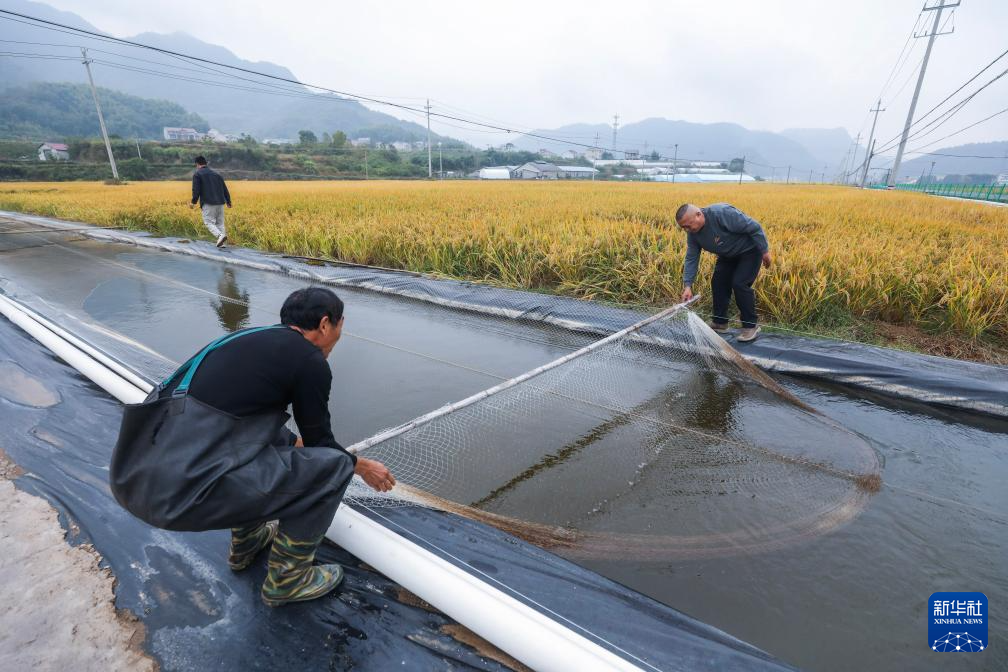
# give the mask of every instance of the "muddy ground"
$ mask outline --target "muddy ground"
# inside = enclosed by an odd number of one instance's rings
[[[143,625],[128,611],[117,612],[114,603],[114,579],[109,570],[100,566],[100,556],[91,545],[70,546],[66,540],[56,512],[45,500],[17,489],[11,480],[24,473],[0,450],[0,576],[0,669],[6,670],[145,671],[157,671],[157,664],[141,649],[145,637]]]

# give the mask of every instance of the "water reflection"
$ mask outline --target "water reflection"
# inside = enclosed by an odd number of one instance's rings
[[[684,389],[686,401],[692,405],[694,414],[691,419],[695,426],[721,433],[726,433],[736,429],[737,423],[735,411],[742,394],[739,384],[712,371],[699,370],[686,375]]]
[[[211,301],[211,306],[217,315],[221,327],[230,333],[245,328],[249,323],[249,295],[247,291],[242,291],[238,285],[233,269],[229,267],[224,267],[217,284],[217,292],[220,297],[217,301]]]

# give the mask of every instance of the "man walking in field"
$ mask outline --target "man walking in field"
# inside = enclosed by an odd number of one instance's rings
[[[190,205],[192,209],[199,201],[201,208],[203,221],[208,230],[216,237],[216,246],[221,249],[228,239],[225,231],[224,216],[224,205],[232,207],[230,195],[226,184],[222,176],[208,167],[206,158],[201,155],[195,158],[196,169],[193,176],[192,187],[192,200]]]
[[[772,260],[766,235],[758,222],[733,206],[725,203],[719,203],[703,208],[688,203],[680,206],[676,213],[676,222],[687,234],[687,249],[684,261],[682,301],[686,301],[693,297],[692,284],[697,273],[701,249],[714,253],[717,259],[711,281],[713,312],[711,327],[719,333],[727,332],[729,302],[733,292],[739,311],[743,329],[737,339],[740,343],[753,341],[759,334],[753,284],[757,277],[761,263],[769,269]]]

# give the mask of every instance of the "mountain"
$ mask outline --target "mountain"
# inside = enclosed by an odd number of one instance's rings
[[[974,143],[936,149],[932,155],[925,155],[902,162],[900,172],[900,178],[918,178],[923,174],[936,176],[982,174],[996,175],[1008,172],[1008,140],[984,143]],[[932,172],[931,161],[936,162]],[[997,158],[974,158],[972,157],[999,157]]]
[[[0,20],[0,39],[39,43],[79,44],[89,48],[96,85],[137,96],[171,101],[197,113],[212,126],[227,133],[296,139],[298,130],[310,129],[319,134],[342,129],[351,139],[372,127],[401,129],[402,141],[426,136],[425,126],[370,109],[353,100],[333,95],[317,95],[300,85],[281,82],[205,64],[192,63],[170,56],[74,35],[65,35],[22,23]],[[273,63],[247,61],[218,45],[207,43],[185,33],[178,32],[170,34],[146,33],[125,39],[289,79],[297,79],[289,69]],[[0,88],[38,82],[86,83],[86,73],[79,60],[48,60],[24,58],[3,58],[0,62],[3,71]],[[4,9],[102,33],[78,15],[27,0],[4,0]],[[80,56],[79,49],[37,45],[16,45],[11,51]],[[109,122],[109,133],[121,133]]]
[[[767,131],[754,131],[732,123],[697,123],[659,118],[650,118],[618,128],[615,149],[650,153],[655,150],[664,157],[673,158],[674,144],[678,143],[677,158],[728,162],[734,158],[746,157],[746,171],[753,175],[782,177],[790,165],[793,179],[797,179],[811,171],[818,175],[825,170],[827,177],[838,170],[852,139],[841,129],[818,132],[819,128],[794,131],[796,137],[812,144],[811,148],[798,139]],[[573,124],[557,128],[538,130],[533,133],[593,145],[597,133],[599,147],[612,147],[612,127],[605,124]],[[541,148],[560,153],[573,147],[563,142],[547,141],[525,135],[513,141],[516,148],[534,151]],[[846,144],[841,151],[834,153],[832,148],[840,145],[838,131],[844,135]]]
[[[782,130],[780,134],[802,145],[819,163],[824,164],[839,165],[850,150],[852,143],[852,139],[846,129],[839,127],[831,129],[807,128],[797,128]],[[864,148],[859,146],[859,156],[863,157]]]
[[[0,138],[37,139],[61,139],[70,136],[84,137],[97,135],[100,131],[90,88],[84,84],[37,83],[8,88],[0,99]],[[163,126],[192,127],[205,132],[208,128],[207,121],[170,101],[146,99],[103,88],[98,88],[106,123],[113,133],[125,138],[161,138]]]

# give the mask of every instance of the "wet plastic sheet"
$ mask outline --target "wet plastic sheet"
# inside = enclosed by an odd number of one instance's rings
[[[323,561],[338,561],[348,569],[346,583],[330,597],[273,611],[260,603],[257,592],[265,571],[262,560],[240,575],[231,573],[224,562],[227,532],[173,533],[151,528],[119,508],[109,493],[107,467],[121,412],[119,404],[59,361],[8,321],[0,319],[0,362],[40,382],[48,392],[34,400],[0,392],[0,444],[27,473],[17,481],[18,486],[48,499],[58,509],[74,543],[92,542],[117,578],[116,604],[137,614],[147,627],[147,647],[166,670],[331,669],[388,670],[470,669],[489,670],[506,669],[501,663],[452,637],[456,623],[423,605],[340,549],[325,544],[319,555]],[[559,619],[576,620],[593,639],[649,670],[720,670],[792,669],[752,646],[567,561],[480,524],[448,514],[408,507],[364,512],[459,566],[478,570],[486,580]]]
[[[740,353],[767,370],[830,382],[898,398],[1008,418],[1008,367],[977,364],[848,342],[766,334],[753,344],[736,344]],[[198,256],[244,266],[283,273],[321,283],[355,287],[427,301],[456,308],[507,317],[543,321],[569,329],[606,335],[641,320],[641,313],[563,297],[491,287],[475,283],[441,279],[410,273],[341,264],[312,265],[301,259],[267,254],[243,248],[218,249],[209,243],[95,228],[75,233],[89,237]],[[85,224],[0,210],[0,217],[38,226],[67,229],[87,228]]]

